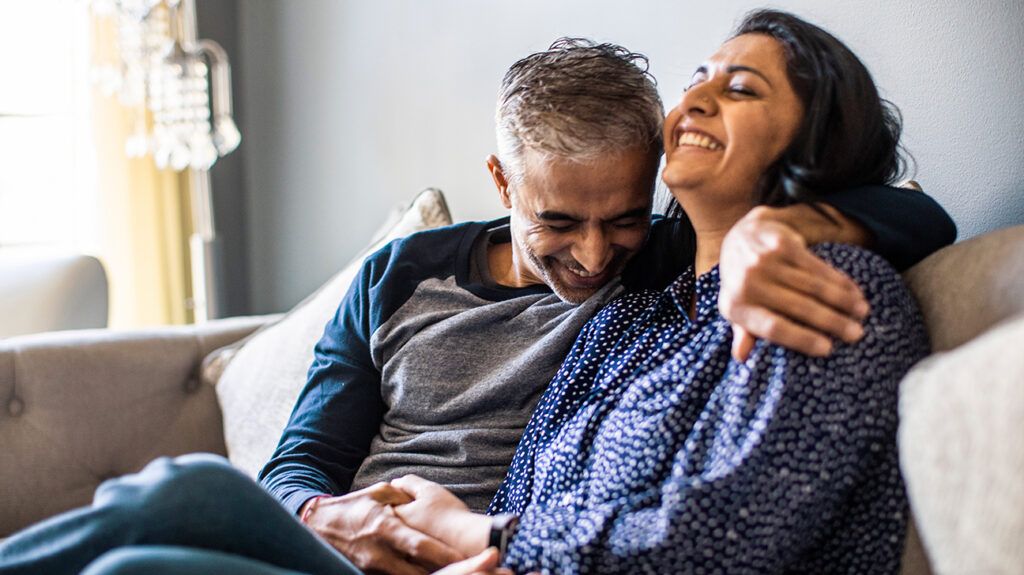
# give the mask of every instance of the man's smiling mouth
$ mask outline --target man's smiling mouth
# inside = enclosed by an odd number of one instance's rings
[[[602,287],[609,279],[611,268],[607,266],[599,272],[590,272],[567,265],[559,261],[557,265],[567,273],[564,279],[573,287],[577,289],[593,289]]]

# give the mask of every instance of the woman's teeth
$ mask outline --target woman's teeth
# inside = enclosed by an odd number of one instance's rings
[[[724,147],[707,136],[694,132],[684,132],[679,138],[676,146],[694,146],[712,150],[719,150]]]

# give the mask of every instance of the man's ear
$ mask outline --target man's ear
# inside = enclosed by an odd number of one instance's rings
[[[498,191],[500,200],[506,209],[511,209],[512,205],[510,196],[509,183],[498,158],[493,154],[488,156],[486,162],[488,170],[492,177]]]

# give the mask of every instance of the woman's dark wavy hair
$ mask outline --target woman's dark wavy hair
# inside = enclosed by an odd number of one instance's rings
[[[881,98],[868,70],[849,48],[828,32],[789,13],[764,9],[747,14],[730,38],[752,33],[768,35],[780,43],[784,50],[788,79],[804,106],[805,116],[794,140],[762,177],[755,192],[755,203],[774,206],[813,202],[816,198],[836,190],[864,185],[892,184],[906,172],[906,166],[899,144],[902,120],[899,110],[891,103]],[[683,211],[673,198],[666,213],[677,216]]]

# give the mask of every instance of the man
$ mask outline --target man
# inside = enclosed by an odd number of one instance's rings
[[[411,473],[438,483],[462,497],[474,511],[485,508],[502,479],[534,405],[587,319],[624,289],[661,288],[693,262],[693,233],[686,220],[651,220],[663,108],[644,58],[616,46],[561,39],[548,50],[516,62],[505,76],[497,108],[498,153],[486,161],[509,219],[461,224],[400,239],[369,257],[318,345],[309,378],[276,451],[260,475],[261,484],[281,501],[287,514],[225,466],[193,460],[153,462],[143,473],[106,484],[98,491],[94,507],[52,519],[0,546],[0,572],[44,572],[55,564],[75,573],[104,550],[142,543],[219,551],[305,572],[329,572],[337,559],[311,545],[307,531],[280,516],[294,514],[363,570],[418,574],[463,558],[456,550],[403,524],[389,506],[410,502],[410,496],[385,482]],[[904,267],[952,240],[954,233],[945,212],[921,193],[894,195],[891,189],[835,194],[824,209],[834,221],[809,208],[759,209],[730,232],[723,258],[723,309],[738,322],[739,342],[760,336],[811,354],[828,354],[829,337],[856,340],[864,303],[852,282],[809,254],[805,246],[825,240],[868,243]],[[798,289],[775,280],[782,265],[804,280]]]
[[[401,572],[443,565],[444,556],[422,557],[411,551],[426,537],[404,526],[387,508],[405,496],[382,482],[411,473],[445,486],[476,510],[484,509],[501,481],[533,407],[584,323],[623,289],[662,288],[693,261],[693,237],[687,221],[650,220],[661,149],[662,105],[643,57],[619,47],[564,40],[513,65],[505,76],[496,111],[498,153],[486,162],[509,218],[458,225],[401,239],[369,258],[318,345],[308,381],[274,455],[259,476],[262,484],[329,542],[364,569]],[[756,210],[732,233],[723,262],[726,286],[722,306],[739,323],[736,355],[749,351],[751,333],[814,355],[827,355],[830,335],[852,342],[860,337],[859,321],[868,310],[852,282],[809,254],[805,245],[826,241],[866,244],[870,240],[892,260],[905,266],[953,239],[945,213],[923,194],[908,191],[894,207],[890,189],[836,193],[827,209],[837,224],[808,207]],[[772,268],[791,267],[803,280],[802,290],[775,284]],[[895,229],[909,223],[904,214],[923,216],[909,241]],[[430,549],[444,549],[440,541],[430,540]]]

